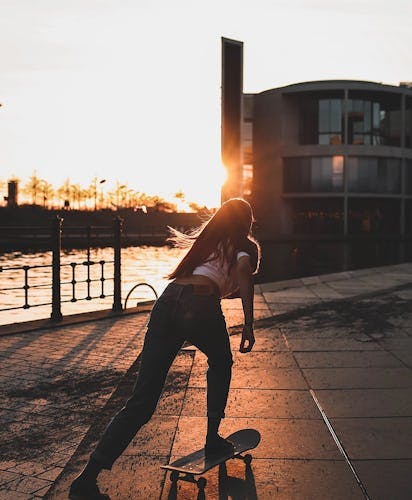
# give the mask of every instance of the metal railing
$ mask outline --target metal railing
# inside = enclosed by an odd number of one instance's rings
[[[155,289],[147,283],[138,283],[129,291],[123,308],[121,292],[121,253],[123,220],[119,217],[115,218],[112,227],[102,226],[68,227],[63,230],[63,218],[57,216],[52,222],[48,232],[42,227],[39,232],[45,237],[49,237],[52,254],[52,264],[47,264],[16,266],[0,266],[0,273],[22,271],[24,286],[12,286],[0,289],[0,292],[11,292],[24,291],[23,298],[23,304],[4,307],[0,307],[0,312],[52,305],[50,319],[57,322],[62,320],[62,304],[69,302],[88,301],[113,297],[112,311],[119,312],[126,308],[129,297],[136,288],[143,285],[148,286],[153,292],[157,299],[157,294]],[[80,238],[82,234],[86,239],[86,245],[87,257],[85,261],[79,262],[61,263],[62,239],[66,236],[70,239],[69,232]],[[34,302],[30,301],[30,290],[42,288],[50,290],[50,282],[37,284],[30,281],[30,271],[42,268],[51,269],[51,302]],[[93,235],[100,232],[106,234],[110,232],[112,236],[113,260],[103,260],[95,261],[91,260],[91,249]],[[62,298],[62,285],[70,287],[70,298]],[[98,294],[92,296],[92,283],[100,283]],[[79,279],[78,273],[79,268],[85,268],[85,279]],[[79,285],[85,287],[86,295],[81,297],[78,294]],[[105,265],[113,266],[113,275],[107,275]],[[113,293],[107,290],[106,284],[107,280],[113,283]],[[97,277],[92,276],[91,270],[95,265],[98,269]],[[70,278],[62,280],[62,273],[65,269]],[[37,229],[32,227],[30,231],[35,233]]]

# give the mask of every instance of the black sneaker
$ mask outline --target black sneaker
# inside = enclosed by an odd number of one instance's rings
[[[218,436],[212,440],[206,442],[205,449],[205,456],[208,457],[224,455],[228,455],[231,456],[234,452],[234,445],[229,441],[219,436]]]
[[[69,495],[69,500],[110,500],[110,496],[106,494],[102,494],[99,489],[96,482],[87,481],[83,480],[75,479],[70,486]]]

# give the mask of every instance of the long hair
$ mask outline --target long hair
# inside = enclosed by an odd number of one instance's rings
[[[166,278],[171,279],[190,275],[196,267],[202,263],[218,258],[229,264],[229,272],[236,262],[237,252],[244,251],[250,254],[253,273],[257,273],[260,261],[260,247],[257,241],[251,234],[251,227],[254,220],[251,206],[247,201],[241,198],[232,198],[224,202],[221,206],[211,217],[198,227],[188,233],[183,233],[168,226],[170,235],[167,239],[173,246],[181,248],[188,248],[187,252],[173,271]]]

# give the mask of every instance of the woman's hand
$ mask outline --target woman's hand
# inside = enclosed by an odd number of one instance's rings
[[[241,342],[239,351],[242,353],[246,353],[251,351],[255,342],[253,327],[252,325],[247,325],[245,324],[243,328]],[[246,347],[246,343],[248,344]]]

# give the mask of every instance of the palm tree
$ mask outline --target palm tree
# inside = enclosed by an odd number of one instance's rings
[[[37,205],[37,197],[40,190],[41,180],[37,175],[37,173],[35,169],[34,171],[28,182],[23,188],[23,192],[29,196],[31,196],[32,202],[33,205]]]
[[[69,177],[68,179],[67,177],[62,186],[60,186],[57,190],[57,195],[60,200],[63,201],[63,206],[68,209],[71,205],[71,187]]]
[[[55,192],[53,186],[47,181],[43,179],[41,179],[39,183],[39,188],[42,195],[43,207],[50,206],[51,200],[53,199]]]

